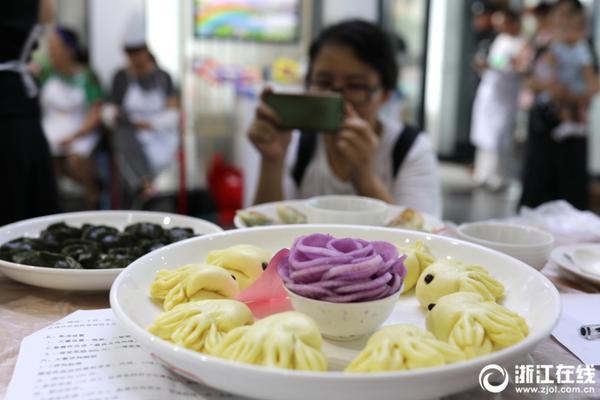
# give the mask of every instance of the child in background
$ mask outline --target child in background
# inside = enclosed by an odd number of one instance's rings
[[[594,70],[592,56],[586,38],[586,29],[585,16],[582,8],[575,7],[565,15],[557,30],[557,41],[550,46],[550,54],[559,86],[557,90],[562,93],[555,102],[558,109],[561,124],[552,131],[552,137],[558,141],[574,136],[587,136],[587,111],[591,98],[598,90],[598,78]]]
[[[583,6],[579,0],[557,0],[552,7],[551,16],[554,33],[553,40],[545,54],[545,63],[544,74],[534,73],[529,80],[529,86],[536,92],[536,99],[529,115],[528,137],[526,142],[523,165],[522,190],[520,204],[532,208],[553,200],[561,199],[582,210],[587,209],[588,201],[588,172],[587,161],[588,147],[585,123],[585,111],[592,96],[598,89],[597,77],[594,71],[591,52],[584,38],[585,26],[585,15]]]

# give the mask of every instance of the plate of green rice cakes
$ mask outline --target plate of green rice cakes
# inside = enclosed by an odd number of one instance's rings
[[[160,248],[179,241],[222,230],[219,226],[202,219],[182,215],[160,212],[138,211],[90,211],[58,214],[30,219],[0,227],[0,272],[12,279],[30,285],[52,289],[82,291],[96,291],[109,290],[113,281],[124,268],[138,258]]]

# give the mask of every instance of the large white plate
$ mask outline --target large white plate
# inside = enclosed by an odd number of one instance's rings
[[[289,206],[295,208],[301,213],[305,213],[305,204],[307,200],[291,200],[265,203],[245,208],[244,211],[255,211],[266,215],[276,220],[278,220],[276,209],[279,206]],[[418,211],[423,216],[424,222],[423,230],[427,232],[438,233],[446,228],[443,221],[429,214]],[[394,205],[389,205],[388,215],[386,219],[386,223],[390,221],[402,212],[406,207]],[[234,218],[234,225],[238,228],[249,228],[237,214]]]
[[[566,275],[579,278],[592,283],[596,285],[600,285],[600,276],[589,273],[583,269],[579,268],[574,262],[574,260],[565,254],[572,254],[575,250],[582,249],[586,249],[600,252],[600,244],[589,244],[579,244],[560,246],[553,250],[550,255],[550,260],[556,263]]]
[[[155,356],[177,372],[200,382],[229,392],[262,399],[319,400],[344,399],[348,400],[381,399],[430,399],[464,390],[477,384],[479,374],[483,366],[492,363],[508,365],[534,348],[539,342],[548,337],[560,315],[560,300],[557,290],[549,280],[528,265],[506,255],[474,244],[419,232],[386,228],[343,225],[283,225],[230,231],[194,238],[162,248],[135,261],[114,282],[110,295],[111,306],[123,327]],[[363,342],[326,343],[324,349],[335,372],[307,372],[265,368],[219,359],[179,347],[150,334],[146,329],[161,311],[148,297],[150,285],[159,269],[176,267],[203,259],[209,251],[243,243],[260,246],[274,252],[284,247],[289,247],[296,237],[315,232],[329,233],[337,237],[358,237],[370,240],[385,240],[394,243],[408,243],[417,240],[425,241],[437,257],[448,257],[484,265],[508,288],[503,304],[523,315],[530,328],[530,334],[525,340],[506,349],[475,359],[447,366],[409,371],[366,374],[348,374],[339,371],[360,349]],[[424,327],[424,314],[413,295],[409,294],[398,302],[393,313],[385,323],[412,322]]]
[[[106,225],[121,229],[130,224],[140,222],[148,222],[160,224],[165,228],[178,227],[188,227],[193,229],[196,234],[203,234],[222,231],[220,227],[210,222],[200,219],[182,215],[158,212],[136,211],[90,211],[58,214],[30,219],[11,224],[0,228],[0,245],[19,237],[37,237],[41,231],[51,224],[63,221],[69,225],[80,226],[86,223]],[[10,278],[17,281],[35,286],[55,289],[85,291],[104,290],[110,289],[112,282],[123,269],[87,270],[79,270],[59,269],[31,266],[0,260],[0,271]]]

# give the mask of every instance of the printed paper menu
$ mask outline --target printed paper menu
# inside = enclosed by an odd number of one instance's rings
[[[224,393],[198,384],[173,373],[154,361],[149,353],[119,327],[110,309],[103,310],[78,311],[51,325],[27,337],[22,341],[16,366],[6,394],[6,400],[65,400],[69,399],[90,400],[166,399],[220,399],[241,400],[240,397]]]

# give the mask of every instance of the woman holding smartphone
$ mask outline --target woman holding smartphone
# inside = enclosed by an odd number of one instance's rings
[[[361,20],[351,20],[334,25],[324,30],[310,47],[308,72],[306,77],[307,91],[314,94],[336,92],[342,95],[345,105],[345,118],[335,134],[294,133],[278,129],[279,115],[264,102],[271,90],[263,90],[255,118],[249,130],[249,138],[261,154],[260,175],[255,199],[257,203],[330,194],[352,194],[376,198],[391,203],[414,208],[437,216],[441,214],[440,193],[436,158],[428,136],[395,120],[381,116],[380,110],[390,97],[397,84],[398,66],[390,37],[376,25]]]

